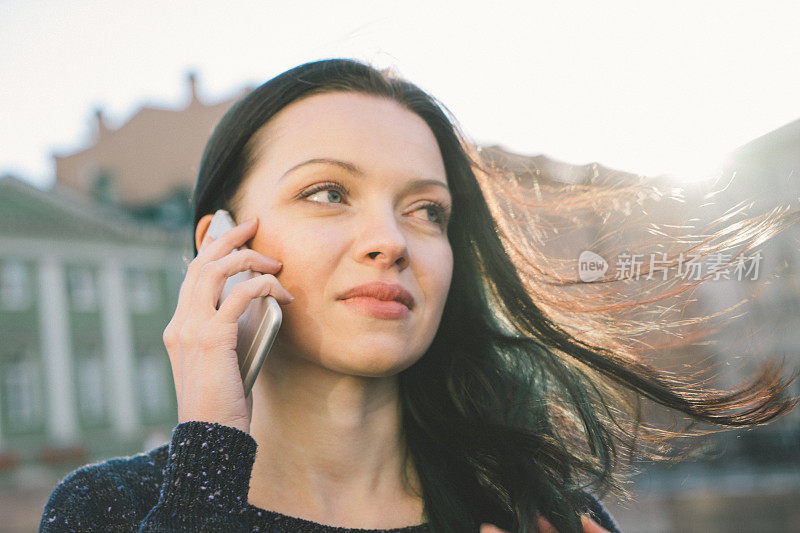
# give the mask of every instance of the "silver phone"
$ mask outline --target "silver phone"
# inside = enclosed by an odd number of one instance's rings
[[[254,298],[238,320],[237,344],[236,349],[246,397],[250,394],[252,387],[273,343],[282,322],[282,311],[274,296],[270,296]],[[214,215],[206,233],[216,240],[229,230],[235,227],[235,223],[229,213],[225,210],[219,209]],[[233,288],[237,283],[251,279],[255,275],[250,269],[228,277],[222,291],[219,301],[218,307],[230,293]]]

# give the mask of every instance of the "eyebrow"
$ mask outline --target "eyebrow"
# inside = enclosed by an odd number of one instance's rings
[[[337,166],[347,171],[356,176],[361,177],[365,177],[365,172],[353,163],[331,158],[313,158],[295,165],[286,171],[281,177],[279,181],[283,179],[289,174],[298,169],[304,166],[314,164],[325,164]],[[403,189],[403,193],[412,192],[424,188],[431,185],[442,187],[450,194],[450,190],[448,185],[440,180],[430,179],[420,179],[409,183]]]

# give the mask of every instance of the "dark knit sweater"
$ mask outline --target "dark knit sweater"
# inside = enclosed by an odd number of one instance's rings
[[[65,476],[55,488],[45,506],[39,532],[173,532],[182,531],[257,532],[280,533],[288,532],[343,533],[350,531],[365,533],[429,533],[427,524],[385,530],[344,528],[325,525],[259,508],[247,503],[249,483],[257,445],[252,436],[236,428],[214,423],[192,421],[179,424],[173,429],[171,441],[146,453],[116,458],[82,467]],[[598,500],[587,494],[590,499],[589,512],[598,523],[613,532],[618,532],[617,526]]]

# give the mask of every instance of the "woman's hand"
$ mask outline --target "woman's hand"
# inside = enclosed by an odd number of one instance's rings
[[[580,516],[583,528],[583,533],[610,533],[606,529],[602,527],[593,520],[588,515],[584,514]],[[537,526],[541,533],[559,533],[550,522],[539,514],[537,512]],[[509,533],[493,525],[484,523],[480,528],[480,533]]]
[[[291,297],[274,276],[283,266],[276,260],[262,255],[251,249],[236,250],[255,234],[258,224],[256,218],[237,225],[216,240],[207,235],[198,250],[198,255],[190,264],[180,290],[175,313],[163,332],[163,341],[170,357],[177,397],[179,423],[193,420],[213,422],[234,427],[249,433],[252,413],[252,395],[246,399],[236,352],[238,320],[254,298],[271,294],[280,303],[290,303]],[[237,284],[217,310],[217,304],[227,277],[248,269],[265,274]]]

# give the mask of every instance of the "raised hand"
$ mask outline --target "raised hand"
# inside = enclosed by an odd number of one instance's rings
[[[179,423],[193,420],[213,422],[234,427],[249,433],[252,413],[252,395],[246,399],[236,352],[238,319],[244,312],[252,299],[270,294],[280,303],[287,304],[292,298],[274,276],[283,266],[277,261],[250,249],[237,250],[255,234],[258,224],[255,218],[232,228],[216,240],[207,236],[199,248],[197,257],[191,262],[180,290],[175,313],[163,332],[163,341],[170,357],[177,397]],[[227,277],[248,269],[263,274],[237,284],[217,310],[217,304]]]

